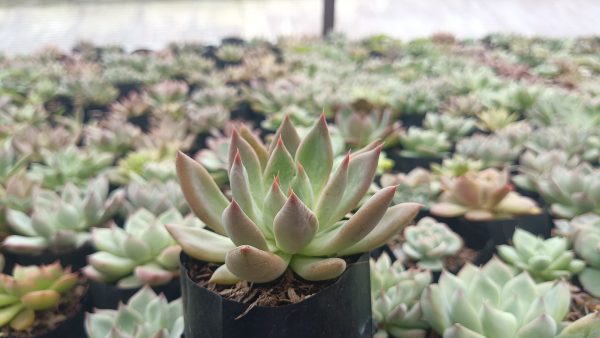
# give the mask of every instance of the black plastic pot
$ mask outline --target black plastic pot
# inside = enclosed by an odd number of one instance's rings
[[[90,302],[93,308],[108,309],[116,309],[120,302],[125,303],[140,289],[138,288],[133,288],[127,289],[119,288],[114,284],[101,283],[94,281],[90,281]],[[156,294],[163,293],[169,301],[175,300],[181,296],[179,281],[175,279],[165,285],[152,287],[152,288]]]
[[[394,169],[404,173],[407,173],[416,168],[421,167],[429,170],[432,163],[442,164],[443,158],[433,157],[418,157],[406,156],[402,155],[400,150],[388,151],[389,156],[394,162]]]
[[[87,256],[91,254],[95,251],[91,244],[84,244],[83,246],[73,251],[61,253],[57,253],[47,250],[38,255],[17,254],[6,252],[4,254],[6,262],[5,267],[5,271],[11,271],[15,264],[18,264],[23,266],[32,265],[45,265],[53,263],[58,260],[63,267],[70,266],[73,271],[77,271],[87,265]]]
[[[229,300],[198,285],[191,280],[186,269],[187,262],[192,259],[182,253],[181,276],[185,326],[185,337],[192,338],[242,338],[361,338],[372,337],[372,328],[369,265],[368,254],[364,254],[354,263],[349,264],[346,271],[340,276],[338,280],[318,293],[298,303],[277,307],[255,307],[239,319],[235,319],[245,312],[249,305]]]

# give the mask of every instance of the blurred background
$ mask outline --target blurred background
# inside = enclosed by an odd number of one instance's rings
[[[0,0],[0,51],[9,54],[30,52],[49,44],[68,49],[81,39],[101,45],[118,44],[130,50],[141,48],[158,49],[173,41],[216,43],[225,36],[239,36],[245,38],[263,37],[272,40],[285,35],[317,35],[322,33],[324,0],[52,0]],[[491,33],[516,33],[529,36],[568,37],[596,35],[600,33],[600,1],[594,0],[337,0],[335,6],[335,31],[354,39],[376,34],[384,34],[403,39],[426,37],[439,32],[449,32],[460,38],[480,38]]]

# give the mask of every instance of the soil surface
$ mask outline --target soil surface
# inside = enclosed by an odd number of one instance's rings
[[[87,295],[88,285],[84,281],[80,281],[71,291],[61,297],[61,300],[57,308],[41,311],[36,311],[34,325],[28,329],[23,331],[13,331],[10,326],[6,326],[0,329],[0,337],[15,338],[33,338],[42,337],[58,328],[66,321],[73,318],[83,310],[85,296]],[[68,325],[71,323],[64,323]]]
[[[574,321],[586,315],[595,311],[600,311],[600,299],[594,297],[583,291],[579,288],[577,286],[571,285],[571,289],[572,299],[570,310],[567,316],[566,320],[570,321]]]

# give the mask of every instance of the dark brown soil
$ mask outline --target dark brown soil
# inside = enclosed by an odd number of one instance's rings
[[[274,307],[297,303],[319,292],[336,281],[336,279],[322,282],[311,282],[304,280],[288,269],[281,277],[271,283],[261,284],[257,284],[246,281],[241,281],[233,285],[219,285],[208,282],[213,273],[219,265],[211,263],[208,264],[190,259],[186,265],[189,276],[198,285],[218,294],[226,299],[250,305],[246,313],[253,307],[258,306]]]
[[[53,331],[65,321],[74,317],[82,311],[85,303],[84,301],[88,288],[86,281],[82,281],[69,292],[61,297],[59,305],[54,309],[36,312],[34,325],[28,329],[23,331],[14,331],[8,325],[0,329],[0,337],[15,338],[33,338],[40,337]]]
[[[600,311],[600,299],[594,297],[583,291],[579,288],[577,286],[571,285],[571,290],[572,300],[570,310],[567,316],[566,320],[570,321],[574,321],[592,312],[596,311]]]

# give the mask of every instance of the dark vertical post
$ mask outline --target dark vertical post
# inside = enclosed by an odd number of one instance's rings
[[[322,32],[323,36],[325,36],[330,33],[333,29],[334,25],[335,13],[335,0],[323,0],[324,4],[323,17],[323,28]]]

